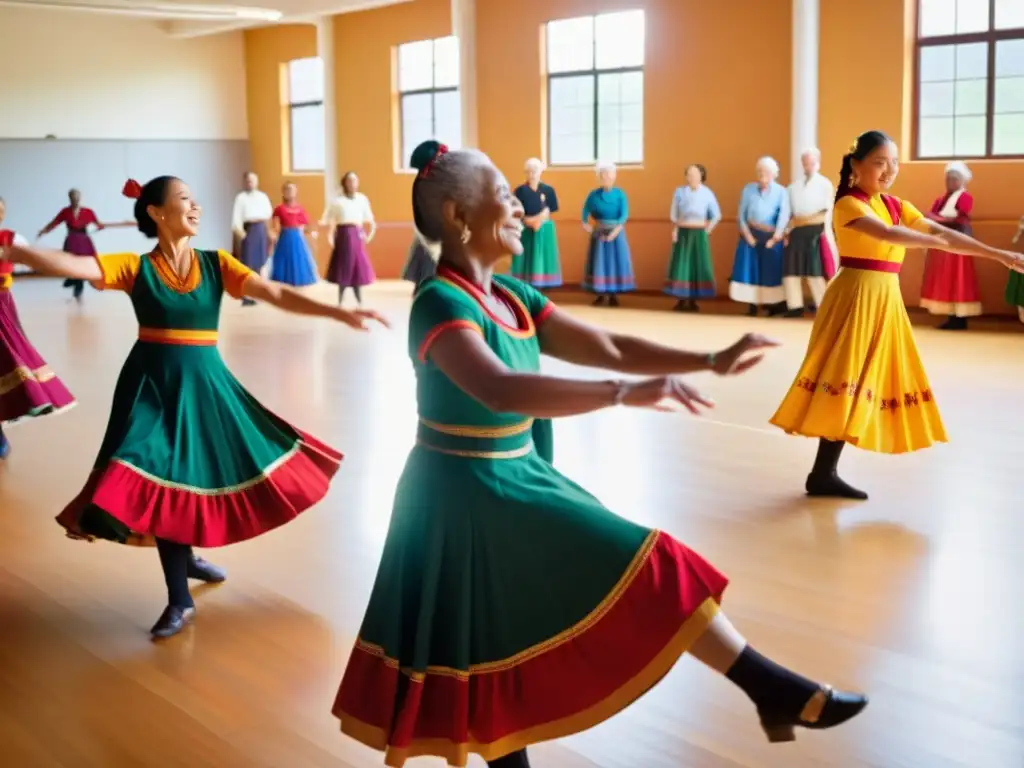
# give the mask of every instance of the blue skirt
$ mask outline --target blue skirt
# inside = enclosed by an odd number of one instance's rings
[[[635,279],[632,266],[630,251],[624,228],[615,239],[609,242],[601,239],[602,230],[595,230],[591,238],[582,286],[585,290],[599,294],[611,294],[631,291],[635,289]]]
[[[273,254],[271,270],[271,280],[298,287],[307,286],[317,283],[319,279],[312,256],[307,245],[303,230],[297,227],[282,228]]]
[[[741,235],[736,250],[733,271],[730,279],[729,294],[731,299],[738,302],[760,306],[767,306],[782,303],[785,299],[782,283],[783,247],[781,241],[769,248],[766,243],[772,238],[772,234],[755,230],[752,233],[756,242],[752,247]]]

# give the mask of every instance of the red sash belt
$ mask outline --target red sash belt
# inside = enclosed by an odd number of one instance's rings
[[[845,268],[892,273],[899,273],[901,268],[902,263],[882,260],[841,256],[840,261],[840,267]]]

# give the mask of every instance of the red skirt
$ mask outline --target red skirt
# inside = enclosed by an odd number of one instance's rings
[[[973,258],[936,249],[930,249],[927,255],[920,304],[932,314],[937,315],[963,317],[979,316],[982,312],[982,308]]]

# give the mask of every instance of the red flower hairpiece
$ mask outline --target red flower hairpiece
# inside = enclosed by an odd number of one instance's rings
[[[420,173],[420,178],[426,178],[443,155],[447,154],[449,150],[447,145],[443,144],[439,144],[438,148],[434,156],[424,167]]]
[[[142,191],[141,185],[136,180],[130,179],[123,185],[122,194],[126,197],[137,200],[141,197]]]

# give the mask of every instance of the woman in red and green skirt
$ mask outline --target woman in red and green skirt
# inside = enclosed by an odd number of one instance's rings
[[[141,232],[159,242],[150,254],[114,254],[86,260],[61,252],[13,246],[6,257],[46,274],[90,281],[99,289],[123,291],[129,295],[141,328],[116,385],[108,428],[93,470],[82,491],[56,519],[73,539],[104,539],[125,544],[156,544],[168,589],[168,605],[151,632],[159,638],[177,634],[196,614],[187,580],[218,582],[226,578],[222,569],[194,555],[191,547],[218,547],[247,540],[287,523],[323,498],[341,460],[341,454],[265,409],[230,372],[216,349],[220,306],[225,293],[236,299],[253,298],[293,313],[332,318],[362,331],[366,320],[382,320],[374,311],[349,312],[316,301],[285,285],[267,281],[223,251],[193,250],[189,241],[197,234],[201,212],[188,187],[179,179],[163,175],[142,186],[126,183],[125,194],[135,198],[135,217]]]
[[[750,697],[770,741],[793,740],[795,727],[829,728],[854,717],[867,704],[863,696],[836,691],[781,667],[753,650],[718,608],[728,580],[706,560],[669,535],[621,518],[552,467],[549,443],[537,446],[537,424],[616,405],[650,407],[673,400],[694,412],[710,403],[675,374],[708,369],[724,376],[749,370],[773,342],[750,334],[719,355],[689,353],[594,328],[560,312],[541,292],[511,277],[494,274],[494,264],[520,251],[523,211],[504,178],[485,154],[424,142],[412,156],[419,173],[413,187],[414,221],[423,238],[442,247],[437,275],[419,286],[411,312],[408,350],[416,373],[420,422],[416,442],[398,486],[391,524],[366,614],[332,709],[345,733],[385,754],[385,764],[398,767],[417,755],[435,755],[461,767],[476,752],[494,768],[528,768],[527,746],[585,730],[622,710],[656,684],[686,651],[726,676]],[[541,353],[579,364],[651,377],[633,381],[583,381],[543,375],[538,371]]]

